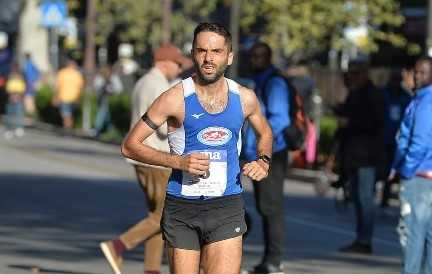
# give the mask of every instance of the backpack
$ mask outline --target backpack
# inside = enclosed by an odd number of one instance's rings
[[[295,87],[288,78],[279,71],[274,71],[266,80],[264,84],[264,91],[269,81],[274,77],[278,77],[282,78],[285,82],[290,92],[289,93],[288,101],[289,107],[289,116],[291,122],[289,126],[285,128],[283,132],[285,141],[287,145],[288,150],[293,151],[303,149],[305,141],[307,132],[307,118],[305,113],[304,108],[303,100],[299,93]]]

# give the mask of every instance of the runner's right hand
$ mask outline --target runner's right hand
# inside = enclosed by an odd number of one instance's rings
[[[183,156],[181,164],[181,169],[193,175],[204,175],[207,173],[205,172],[209,170],[209,156],[202,153],[198,153],[196,152]]]

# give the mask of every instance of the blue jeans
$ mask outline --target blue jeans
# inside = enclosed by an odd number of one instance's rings
[[[8,129],[12,129],[19,128],[24,126],[24,106],[22,101],[20,101],[14,102],[10,101],[7,103],[6,110],[6,119],[5,124]]]
[[[112,125],[111,126],[111,121],[109,105],[109,99],[106,95],[105,97],[101,98],[97,114],[96,115],[95,126],[95,130],[97,134],[99,134],[105,129],[109,129]]]
[[[432,180],[419,177],[415,177],[409,180],[401,180],[400,198],[401,204],[400,220],[398,228],[403,254],[403,274],[419,274],[423,264],[425,261],[426,274],[432,274]]]
[[[376,168],[371,166],[356,168],[350,172],[350,179],[349,177],[351,195],[354,203],[356,214],[356,231],[357,235],[356,242],[363,244],[369,245],[372,243],[372,239],[374,224],[375,205],[374,202],[374,190],[376,175]]]
[[[59,107],[60,109],[60,113],[63,118],[66,117],[72,117],[74,112],[75,104],[73,103],[61,103]]]

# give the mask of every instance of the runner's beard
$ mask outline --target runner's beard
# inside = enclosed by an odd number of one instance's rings
[[[205,84],[210,84],[214,83],[220,79],[224,74],[228,66],[228,64],[226,63],[221,66],[217,69],[215,74],[211,75],[204,75],[199,68],[199,65],[194,61],[195,63],[197,74],[200,80]]]

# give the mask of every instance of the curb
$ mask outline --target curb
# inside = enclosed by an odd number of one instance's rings
[[[88,140],[96,141],[102,143],[114,145],[121,145],[121,142],[113,141],[102,140],[102,139],[92,136],[82,130],[73,128],[74,129],[65,129],[61,127],[51,124],[35,120],[35,121],[28,122],[25,126],[27,128],[40,130],[45,131],[49,131],[59,135],[67,136],[77,138]]]

